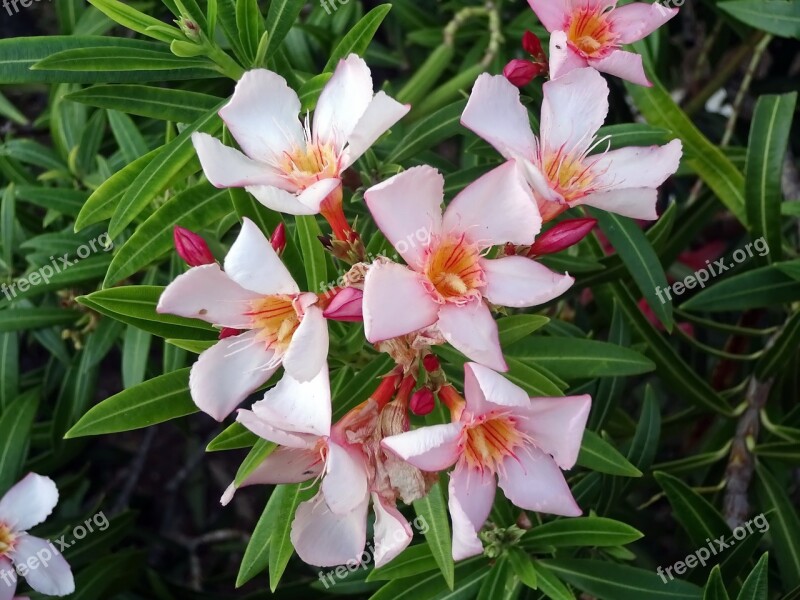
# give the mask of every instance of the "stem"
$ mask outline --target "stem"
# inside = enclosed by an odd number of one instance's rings
[[[486,16],[489,22],[489,26],[490,40],[485,53],[480,64],[487,68],[499,51],[504,39],[502,32],[502,25],[498,10],[493,2],[487,2],[485,6],[481,7],[468,7],[459,11],[445,28],[443,33],[444,37],[444,42],[446,45],[453,46],[455,37],[459,29],[463,26],[465,22],[473,18]]]
[[[240,79],[245,72],[244,68],[240,65],[226,53],[217,46],[209,44],[207,56],[217,65],[217,70],[224,75],[236,81]]]

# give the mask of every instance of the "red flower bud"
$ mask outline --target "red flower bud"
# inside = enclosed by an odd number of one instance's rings
[[[285,226],[283,222],[280,222],[273,232],[270,241],[271,245],[278,255],[281,255],[285,249],[287,243]]]
[[[222,340],[231,337],[237,336],[241,334],[244,330],[235,329],[235,328],[224,327],[220,330],[219,339]]]
[[[177,252],[188,265],[194,267],[214,263],[215,259],[207,244],[201,236],[187,229],[175,225],[174,230],[174,242]]]
[[[343,289],[337,293],[323,313],[324,317],[332,320],[350,322],[356,322],[363,321],[363,291],[356,288],[349,287]]]
[[[546,62],[546,57],[540,39],[535,34],[530,31],[526,31],[522,39],[522,48],[538,62]]]
[[[544,70],[541,65],[522,59],[512,59],[505,67],[503,71],[504,76],[514,85],[518,87],[523,87],[531,82],[537,76],[544,72]]]
[[[578,243],[591,232],[597,222],[595,219],[587,218],[581,218],[562,221],[538,237],[532,246],[528,255],[530,257],[546,255],[556,253],[564,250]]]
[[[415,392],[412,396],[409,405],[410,409],[415,415],[422,416],[429,414],[435,408],[435,400],[433,392],[428,387],[423,387]]]
[[[440,361],[436,356],[432,354],[427,354],[423,359],[423,366],[427,372],[432,372],[436,371],[440,369]]]

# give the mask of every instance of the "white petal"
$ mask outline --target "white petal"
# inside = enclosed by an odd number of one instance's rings
[[[530,400],[526,392],[498,373],[482,365],[475,363],[466,363],[465,368],[465,376],[464,381],[467,409],[472,414],[478,416],[498,409],[517,408],[529,408]]]
[[[301,191],[291,192],[272,186],[250,186],[246,188],[262,205],[278,212],[294,215],[317,215],[320,211],[320,205],[328,195],[341,185],[341,180],[337,178],[326,178],[315,183]]]
[[[415,269],[421,269],[424,262],[425,252],[429,245],[432,237],[441,231],[442,215],[441,205],[444,198],[444,177],[435,169],[427,165],[409,169],[367,190],[365,194],[365,200],[378,227],[407,263]]]
[[[495,477],[493,473],[469,470],[461,461],[454,471],[450,473],[448,506],[453,524],[453,532],[452,555],[454,560],[460,560],[483,553],[483,548],[477,534],[489,516],[495,496],[496,484]]]
[[[326,436],[330,434],[331,420],[331,395],[328,370],[326,364],[311,381],[301,382],[285,373],[276,386],[266,392],[264,399],[252,407],[257,416],[276,428],[295,433],[302,433]]]
[[[622,50],[615,50],[605,57],[601,59],[591,59],[588,61],[590,66],[598,71],[613,75],[632,82],[642,86],[651,87],[652,83],[648,79],[644,70],[642,55]]]
[[[461,119],[462,124],[495,147],[505,158],[510,159],[520,156],[530,160],[536,153],[537,144],[531,128],[527,110],[520,102],[520,90],[501,75],[482,74],[477,79]]]
[[[374,536],[374,553],[375,567],[380,568],[398,556],[412,541],[413,533],[408,522],[395,506],[385,500],[376,493],[372,493],[373,507],[375,513]]]
[[[226,146],[219,140],[205,133],[195,132],[192,136],[192,141],[207,179],[213,185],[218,188],[241,187],[256,185],[283,185],[283,179],[272,167],[249,158],[236,149]]]
[[[380,137],[410,111],[410,105],[400,103],[387,95],[383,91],[379,91],[374,97],[349,137],[346,153],[347,159],[341,169],[346,169],[362,156]]]
[[[492,260],[485,259],[481,261],[486,281],[484,296],[493,304],[509,307],[530,307],[545,303],[559,297],[573,285],[574,278],[554,272],[533,260],[520,256],[510,256]]]
[[[438,326],[442,334],[449,343],[470,359],[498,371],[507,371],[508,367],[504,360],[499,340],[497,325],[487,305],[482,300],[475,300],[465,305],[447,304],[440,308]]]
[[[576,69],[588,67],[588,61],[577,53],[567,41],[567,34],[563,31],[556,31],[551,34],[549,46],[550,54],[549,67],[551,79],[556,79]]]
[[[353,510],[368,497],[368,480],[365,461],[359,450],[343,447],[331,441],[328,445],[328,453],[325,473],[320,488],[324,496],[327,506],[336,514],[344,514]]]
[[[300,381],[308,381],[315,377],[325,366],[328,354],[329,344],[328,325],[321,309],[316,306],[310,306],[306,310],[297,329],[293,335],[283,359],[283,366],[288,374]]]
[[[14,551],[10,554],[11,560],[18,564],[26,564],[29,568],[25,576],[26,581],[36,591],[49,596],[63,596],[73,593],[75,589],[74,579],[69,564],[48,541],[28,535],[23,535],[17,539]],[[34,563],[38,566],[33,568]]]
[[[459,446],[464,426],[460,423],[449,423],[424,427],[384,438],[381,445],[409,463],[421,470],[434,472],[448,468],[456,462],[460,455]]]
[[[605,153],[596,158],[592,157],[588,163],[591,167],[592,171],[598,174],[594,184],[598,187],[618,189],[641,188],[656,188],[663,184],[666,179],[675,173],[678,169],[682,154],[682,144],[680,140],[674,140],[664,146],[636,147],[627,147]]]
[[[25,531],[45,521],[57,504],[59,496],[58,490],[52,479],[34,473],[30,473],[6,492],[0,501],[0,522],[5,523],[14,531],[19,532]]]
[[[532,244],[541,227],[542,221],[536,204],[532,201],[528,187],[515,161],[509,161],[481,177],[458,194],[448,207],[444,215],[443,230],[447,232],[464,232],[468,240],[485,248],[510,242],[514,244]]]
[[[244,217],[241,231],[225,259],[224,265],[226,274],[234,281],[244,288],[263,295],[286,294],[295,294],[300,292],[299,288],[264,234],[250,219]]]
[[[351,135],[373,99],[373,84],[370,70],[363,59],[353,53],[346,58],[340,61],[333,74],[320,95],[314,114],[313,131],[315,140],[333,144],[339,150],[343,149],[346,141]]]
[[[591,406],[591,397],[587,395],[559,398],[531,398],[529,407],[522,413],[525,418],[519,420],[519,427],[532,437],[537,447],[553,456],[556,463],[561,469],[571,469],[576,463]]]
[[[268,421],[271,413],[267,412],[264,418],[258,415],[264,414],[263,408],[266,401],[262,400],[255,403],[252,410],[240,409],[237,413],[237,421],[254,434],[264,439],[288,448],[307,450],[314,448],[319,436],[315,434],[304,434],[276,427]]]
[[[656,207],[659,192],[653,188],[632,188],[593,193],[581,199],[577,204],[583,204],[635,219],[654,220],[658,218]]]
[[[15,598],[15,593],[17,585],[17,577],[12,564],[10,560],[4,556],[0,556],[0,574],[7,574],[8,581],[3,580],[3,584],[0,587],[0,600],[23,600],[19,597]]]
[[[528,0],[528,3],[546,29],[551,32],[565,28],[568,24],[570,12],[570,0]]]
[[[519,508],[563,516],[579,516],[581,511],[574,499],[561,471],[552,458],[540,450],[528,445],[524,450],[519,450],[516,457],[508,456],[504,459],[503,466],[499,473],[499,485],[508,499]]]
[[[264,69],[257,69],[246,72],[237,84],[233,96],[228,104],[220,110],[220,115],[241,147],[251,158],[268,163],[274,163],[283,152],[305,145],[303,129],[299,120],[300,102],[297,95],[280,75]]]
[[[665,3],[657,2],[653,4],[638,2],[619,7],[609,13],[608,18],[615,33],[620,34],[619,43],[628,44],[642,39],[657,29],[678,14],[679,9],[670,7]]]

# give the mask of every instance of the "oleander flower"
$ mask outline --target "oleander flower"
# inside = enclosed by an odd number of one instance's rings
[[[505,158],[516,161],[525,175],[544,221],[549,221],[571,207],[584,204],[633,218],[649,220],[656,219],[657,188],[677,170],[682,153],[682,143],[677,139],[663,146],[631,147],[592,154],[607,138],[596,140],[596,135],[608,113],[608,84],[595,69],[577,69],[544,85],[539,139],[532,133],[526,108],[521,104],[519,90],[501,76],[481,75],[477,80],[461,119],[462,124],[494,146]]]
[[[589,395],[557,398],[529,398],[524,391],[497,373],[481,365],[469,363],[465,366],[465,400],[440,391],[440,399],[450,407],[453,420],[450,424],[430,426],[384,438],[382,446],[423,471],[439,471],[455,465],[449,480],[449,508],[453,526],[453,559],[458,560],[481,553],[482,547],[477,534],[489,515],[498,483],[509,501],[523,509],[565,516],[579,516],[581,512],[570,491],[562,472],[573,467],[577,459],[591,403]]]
[[[641,40],[678,14],[678,9],[664,6],[658,2],[651,4],[639,2],[617,7],[617,0],[527,0],[530,6],[546,29],[551,33],[550,48],[550,76],[555,79],[575,69],[588,66],[601,71],[641,85],[652,86],[644,71],[641,55],[620,49],[622,45]]]
[[[245,398],[262,385],[283,365],[286,378],[298,384],[311,381],[325,368],[329,343],[327,325],[315,293],[302,293],[265,236],[251,220],[244,219],[241,232],[225,258],[224,270],[216,263],[194,267],[177,278],[165,289],[158,303],[157,312],[200,319],[225,329],[226,336],[201,354],[191,371],[190,388],[193,400],[201,410],[220,421],[224,420]]]
[[[0,600],[11,600],[14,596],[17,579],[15,564],[25,568],[25,579],[34,590],[42,594],[53,596],[64,596],[75,592],[74,580],[69,564],[49,541],[28,534],[27,530],[45,521],[57,504],[59,496],[57,487],[50,478],[30,473],[7,492],[0,500],[0,577]]]
[[[574,283],[570,276],[557,274],[528,258],[516,256],[490,259],[485,256],[490,247],[508,243],[531,245],[541,226],[541,218],[514,163],[511,161],[485,175],[462,191],[442,214],[441,205],[444,199],[444,179],[438,171],[428,166],[412,168],[368,190],[364,196],[377,225],[409,266],[379,259],[370,267],[365,278],[363,308],[366,338],[373,343],[399,337],[435,324],[445,339],[469,358],[498,370],[507,370],[499,342],[497,325],[486,302],[509,307],[528,307],[546,302],[560,295]]]

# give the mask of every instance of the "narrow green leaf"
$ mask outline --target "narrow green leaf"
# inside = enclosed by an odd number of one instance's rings
[[[727,0],[717,4],[721,9],[740,21],[750,26],[778,36],[800,38],[800,6],[795,2],[788,0]]]
[[[378,581],[388,581],[420,575],[436,569],[437,565],[433,557],[429,544],[424,543],[408,547],[394,559],[384,566],[372,570],[367,577],[367,582]]]
[[[275,488],[270,499],[270,504],[273,504],[273,497],[278,496],[274,499],[273,526],[269,548],[269,558],[268,562],[269,568],[270,588],[273,593],[277,588],[281,578],[294,551],[290,538],[291,526],[296,510],[300,503],[309,499],[313,490],[307,489],[307,484],[296,484],[294,485],[282,485]]]
[[[139,11],[117,0],[89,0],[87,1],[112,20],[127,28],[149,37],[168,43],[174,40],[183,39],[183,35],[177,28],[167,25],[163,21]]]
[[[525,534],[522,539],[522,545],[527,548],[566,547],[589,547],[622,546],[633,542],[643,537],[642,533],[627,524],[611,519],[599,517],[580,517],[572,519],[560,519],[536,526]]]
[[[428,529],[425,535],[436,563],[439,567],[448,587],[452,590],[454,585],[454,563],[452,557],[452,547],[450,526],[447,518],[448,513],[441,482],[433,486],[428,494],[424,498],[417,500],[413,503],[416,514],[427,523]]]
[[[236,584],[237,589],[242,586],[268,567],[270,551],[270,540],[274,523],[279,525],[280,521],[276,521],[275,506],[278,505],[282,494],[276,489],[271,496],[263,512],[252,533],[243,557],[237,577]]]
[[[579,465],[599,472],[626,477],[641,477],[642,473],[625,458],[616,448],[592,431],[585,430],[583,440],[577,463]]]
[[[307,289],[313,292],[320,292],[325,290],[328,283],[327,266],[325,251],[319,239],[322,233],[314,216],[297,216],[296,221],[296,231],[306,273]]]
[[[19,308],[0,311],[0,332],[7,332],[25,330],[32,330],[61,325],[68,325],[73,323],[82,315],[78,311],[59,308],[40,308]]]
[[[301,12],[305,4],[305,0],[272,0],[269,5],[267,20],[268,25],[267,29],[268,37],[267,46],[265,50],[265,56],[270,59],[273,53],[283,42],[293,25],[297,23]]]
[[[764,381],[777,375],[793,358],[800,347],[800,312],[796,312],[784,326],[773,345],[769,346],[756,364],[756,374],[760,381]]]
[[[756,489],[762,506],[776,509],[769,516],[771,537],[775,550],[775,555],[782,578],[788,589],[800,585],[800,517],[795,506],[789,497],[786,489],[762,463],[756,463]]]
[[[15,401],[7,404],[7,409],[0,411],[0,497],[18,480],[28,449],[30,431],[38,408],[40,390],[37,388],[19,396]]]
[[[372,39],[386,16],[391,9],[391,4],[383,4],[374,8],[363,17],[341,40],[332,52],[323,72],[333,71],[341,58],[345,60],[352,52],[360,56],[365,53]]]
[[[723,535],[728,536],[731,532],[724,519],[713,505],[680,480],[663,472],[654,472],[655,479],[666,493],[675,518],[683,528],[696,546],[706,546],[706,539],[716,539]]]
[[[460,123],[461,116],[466,105],[466,101],[460,100],[441,109],[420,121],[404,136],[386,159],[385,163],[402,163],[426,150],[459,133],[464,133]]]
[[[769,596],[768,583],[768,553],[764,553],[745,581],[736,600],[767,600]]]
[[[730,600],[724,585],[719,565],[716,565],[712,570],[704,590],[703,600]]]
[[[742,311],[794,302],[800,299],[800,283],[785,274],[774,265],[764,267],[731,276],[702,291],[683,304],[681,308],[686,310],[715,312]]]
[[[239,423],[237,422],[232,424],[210,442],[205,451],[212,452],[249,448],[255,445],[259,438]]]

